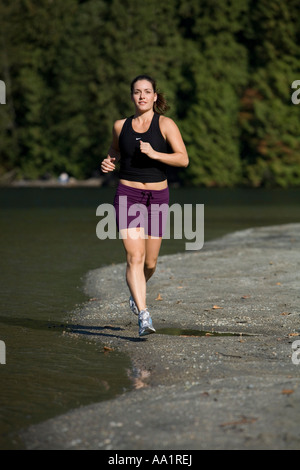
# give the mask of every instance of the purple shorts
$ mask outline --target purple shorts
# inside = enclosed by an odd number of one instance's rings
[[[116,214],[116,219],[118,230],[132,228],[143,227],[145,235],[158,237],[162,237],[165,230],[167,220],[169,205],[169,188],[158,190],[143,190],[127,186],[119,182],[114,199],[114,206]]]

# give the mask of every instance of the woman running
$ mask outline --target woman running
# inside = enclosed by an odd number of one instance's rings
[[[187,167],[189,162],[187,152],[180,131],[173,120],[163,115],[168,108],[165,98],[157,90],[155,81],[149,75],[139,75],[131,82],[131,98],[135,107],[135,114],[126,119],[117,120],[113,127],[113,139],[106,158],[100,163],[103,174],[115,170],[115,164],[120,160],[119,182],[114,201],[117,225],[126,253],[127,266],[126,271],[126,279],[130,292],[129,304],[132,311],[138,316],[139,330],[139,335],[143,336],[155,332],[146,303],[146,284],[155,271],[167,217],[167,212],[169,200],[169,192],[166,171],[168,165],[176,167]]]

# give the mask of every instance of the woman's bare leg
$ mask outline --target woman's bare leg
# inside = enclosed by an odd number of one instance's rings
[[[122,230],[121,233],[123,243],[126,253],[127,266],[126,269],[126,281],[132,296],[134,299],[139,311],[146,309],[146,283],[151,277],[155,271],[162,240],[161,238],[155,237],[144,238],[143,228],[138,238],[136,235],[138,229],[128,229],[129,230]]]
[[[145,240],[146,248],[144,268],[144,273],[146,281],[146,282],[151,278],[154,273],[156,269],[157,262],[160,249],[162,241],[162,238],[158,237],[153,237],[149,236],[149,238]]]
[[[127,266],[126,267],[126,279],[128,287],[139,311],[146,309],[146,281],[144,271],[145,257],[146,247],[143,232],[139,232],[140,236],[136,236],[138,229],[125,229],[121,231],[122,240],[126,253]]]

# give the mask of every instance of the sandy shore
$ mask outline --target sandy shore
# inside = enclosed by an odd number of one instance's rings
[[[0,182],[0,187],[25,188],[66,188],[89,187],[99,187],[103,185],[103,178],[91,178],[84,180],[78,180],[72,177],[65,179],[51,178],[44,180],[26,180],[4,181]]]
[[[74,316],[70,321],[90,328],[73,330],[72,335],[87,334],[88,340],[100,341],[107,349],[117,349],[130,355],[132,361],[134,390],[112,400],[76,409],[28,429],[20,435],[27,449],[104,449],[109,450],[134,449],[138,450],[215,449],[300,449],[300,368],[295,341],[300,340],[300,224],[278,226],[257,228],[234,233],[212,242],[205,243],[201,251],[161,257],[155,275],[148,285],[148,303],[157,333],[143,340],[138,337],[137,319],[128,308],[128,292],[124,277],[124,264],[94,270],[88,274],[85,288],[91,299]],[[213,332],[223,332],[229,335],[214,336]],[[205,331],[202,337],[192,330]]]

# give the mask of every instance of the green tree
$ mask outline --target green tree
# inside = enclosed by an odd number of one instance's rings
[[[251,71],[248,85],[241,101],[240,125],[242,132],[241,136],[243,145],[241,155],[243,162],[245,181],[255,186],[279,186],[286,187],[300,184],[300,148],[299,125],[299,108],[291,103],[291,85],[294,80],[299,78],[299,65],[300,53],[299,49],[300,31],[300,3],[294,0],[287,3],[277,0],[261,0],[252,4],[249,11],[251,28],[247,31],[251,55],[250,60]]]
[[[20,58],[20,52],[18,47],[19,25],[15,15],[19,2],[9,2],[3,0],[0,4],[0,79],[4,81],[6,86],[6,105],[0,105],[0,175],[10,171],[14,171],[17,164],[17,157],[19,154],[19,132],[17,122],[16,110],[18,103],[17,97],[19,80],[18,75],[18,65]]]
[[[176,120],[182,132],[190,158],[190,166],[182,172],[182,179],[186,184],[212,186],[232,186],[238,184],[291,186],[300,184],[298,114],[299,108],[291,103],[291,83],[299,77],[299,55],[300,7],[296,0],[284,4],[279,0],[167,0],[67,0],[61,1],[39,0],[3,0],[0,4],[0,79],[5,81],[7,88],[7,104],[0,107],[0,175],[11,170],[26,178],[37,178],[47,173],[55,175],[65,171],[78,178],[88,177],[97,169],[109,146],[113,121],[132,114],[129,85],[132,78],[141,73],[153,74],[171,106],[168,115]]]
[[[179,104],[184,136],[188,149],[191,163],[187,173],[192,184],[211,186],[231,186],[237,184],[241,178],[240,147],[240,133],[238,125],[239,97],[247,80],[247,50],[239,41],[239,37],[247,18],[247,1],[238,2],[210,0],[201,1],[181,2],[182,32],[189,47],[185,47],[186,52],[184,65],[186,80],[185,88]],[[183,102],[187,103],[185,108]]]

